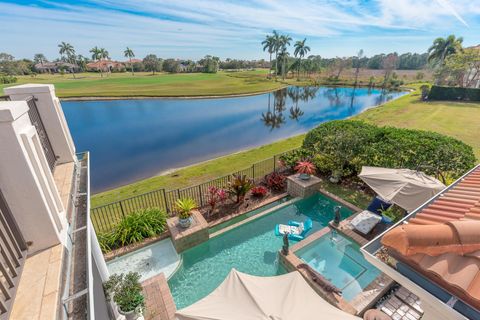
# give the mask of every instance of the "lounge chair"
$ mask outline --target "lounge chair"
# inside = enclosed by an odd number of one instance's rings
[[[281,224],[277,224],[275,228],[275,234],[278,236],[282,236],[287,233],[289,239],[298,241],[303,240],[308,232],[312,229],[313,225],[313,221],[309,218],[303,222],[298,222],[292,220],[288,222],[288,225]]]
[[[372,201],[366,210],[363,211],[353,218],[350,223],[354,229],[365,235],[371,232],[376,225],[381,222],[387,223],[391,223],[392,221],[386,217],[382,216],[382,211],[388,209],[392,204],[387,202],[379,197],[377,195]]]

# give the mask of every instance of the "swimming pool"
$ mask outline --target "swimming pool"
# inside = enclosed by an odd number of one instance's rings
[[[274,226],[278,223],[286,223],[290,220],[304,221],[309,216],[313,221],[313,227],[310,234],[325,227],[333,218],[334,207],[340,204],[322,194],[316,194],[310,197],[293,202],[269,213],[218,235],[201,244],[182,253],[182,264],[168,281],[175,303],[178,309],[188,306],[209,294],[223,281],[232,268],[254,275],[263,276],[273,276],[287,272],[279,264],[277,254],[283,244],[282,239],[274,235]],[[344,219],[353,213],[347,208],[342,208],[341,213]]]
[[[181,257],[176,251],[170,238],[168,238],[154,243],[145,247],[116,258],[107,262],[107,268],[111,274],[115,274],[133,272],[138,272],[141,277],[141,282],[156,275],[163,272],[166,278],[169,278],[175,271],[181,263]]]
[[[343,297],[346,301],[350,301],[374,280],[381,272],[368,262],[365,259],[361,253],[359,245],[347,238],[337,233],[332,231],[303,248],[296,251],[295,254],[339,288],[343,291]]]

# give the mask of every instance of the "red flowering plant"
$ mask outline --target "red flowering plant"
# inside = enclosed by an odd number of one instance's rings
[[[286,177],[278,172],[274,172],[265,176],[265,183],[268,187],[269,188],[274,191],[283,191],[285,187],[285,185]]]
[[[266,187],[262,186],[256,186],[251,189],[252,196],[260,198],[260,197],[264,197],[267,193],[268,192]]]
[[[211,212],[212,214],[216,207],[219,202],[222,203],[227,199],[227,192],[223,189],[219,188],[215,186],[210,186],[208,189],[207,198],[207,202],[210,206],[210,214]]]
[[[299,161],[295,167],[294,169],[297,173],[309,175],[312,175],[316,173],[316,168],[314,164],[309,161]]]

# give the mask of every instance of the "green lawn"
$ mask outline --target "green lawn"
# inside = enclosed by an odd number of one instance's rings
[[[153,75],[149,73],[137,73],[133,76],[129,73],[120,73],[104,74],[103,79],[99,73],[85,73],[77,74],[74,80],[71,74],[61,75],[40,74],[35,77],[29,76],[19,76],[16,84],[0,85],[0,90],[7,86],[29,83],[47,83],[55,85],[57,95],[62,98],[73,97],[130,97],[153,96],[163,97],[172,96],[178,97],[187,96],[229,95],[236,94],[257,93],[276,89],[286,85],[281,82],[266,79],[267,70],[256,70],[254,71],[226,72],[221,71],[215,74],[197,73],[168,74],[164,73]]]
[[[169,190],[194,185],[250,167],[254,163],[270,158],[275,155],[298,147],[302,144],[305,135],[300,135],[291,138],[242,152],[237,153],[205,162],[178,170],[170,174],[154,177],[98,194],[92,196],[91,201],[92,208],[94,207],[139,194],[162,188]]]
[[[362,120],[382,126],[386,125],[404,128],[409,128],[433,131],[454,137],[472,146],[476,156],[480,160],[480,103],[448,102],[424,102],[420,101],[418,91],[376,108],[371,109],[355,117]]]

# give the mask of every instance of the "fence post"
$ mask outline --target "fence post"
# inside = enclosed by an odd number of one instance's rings
[[[123,207],[123,201],[119,201],[121,212],[123,217],[125,217],[125,215]]]
[[[252,167],[252,179],[255,180],[255,164],[253,164]]]
[[[170,211],[170,210],[166,195],[165,189],[162,189],[163,196],[165,205],[165,208],[168,214]]]
[[[273,158],[273,172],[277,171],[276,170],[276,164],[277,160],[276,162],[276,156],[278,155],[274,155]]]
[[[203,206],[203,198],[202,194],[201,185],[198,185],[198,188],[200,200],[200,205]]]

